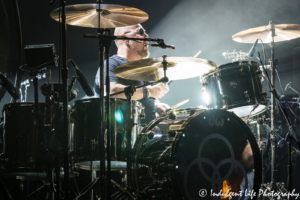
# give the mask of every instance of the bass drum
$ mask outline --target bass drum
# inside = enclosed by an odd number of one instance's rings
[[[261,170],[262,166],[260,153],[255,138],[247,125],[238,117],[234,113],[223,110],[202,110],[197,112],[186,120],[173,121],[171,120],[167,123],[161,118],[157,119],[148,125],[139,136],[134,149],[133,156],[133,179],[134,187],[140,191],[146,198],[171,199],[204,199],[219,199],[226,197],[227,191],[232,192],[238,192],[252,189],[258,194],[261,182]],[[234,200],[240,197],[232,197]],[[241,192],[241,196],[246,195]]]

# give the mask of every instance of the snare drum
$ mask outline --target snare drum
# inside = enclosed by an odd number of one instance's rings
[[[212,197],[210,192],[219,193],[221,189],[225,195],[228,189],[232,192],[240,193],[242,185],[244,191],[251,192],[252,188],[257,194],[261,184],[261,156],[255,138],[247,125],[238,117],[234,113],[223,110],[204,110],[197,112],[186,120],[177,121],[169,120],[169,123],[162,123],[160,118],[152,121],[139,135],[133,151],[133,180],[134,188],[142,192],[150,199],[154,196],[158,199],[199,199],[200,192],[204,190],[208,192],[205,199],[221,199],[221,197]],[[224,186],[231,186],[227,188]]]
[[[71,150],[75,159],[75,163],[85,163],[91,160],[91,155],[93,155],[92,160],[99,160],[100,124],[100,98],[91,98],[89,99],[84,99],[76,101],[74,103],[71,114],[71,125],[70,142]],[[112,160],[126,160],[125,151],[126,144],[125,133],[126,115],[129,111],[129,102],[121,99],[111,99],[111,116],[112,120],[111,151]],[[132,146],[134,145],[137,135],[141,131],[140,121],[144,114],[144,106],[140,102],[132,101],[132,111],[135,125],[132,131]]]
[[[201,82],[203,90],[204,90],[203,95],[204,100],[208,103],[208,107],[219,108],[224,108],[228,110],[236,113],[239,117],[253,116],[259,114],[263,112],[267,109],[266,102],[266,92],[262,90],[261,77],[261,72],[256,62],[241,61],[225,64],[220,66],[215,70],[201,77]]]

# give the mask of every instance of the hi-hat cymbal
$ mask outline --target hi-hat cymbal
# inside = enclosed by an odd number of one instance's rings
[[[143,22],[148,19],[148,14],[143,11],[136,8],[118,5],[108,4],[101,4],[100,12],[96,11],[99,10],[99,4],[78,4],[76,5],[72,5],[66,6],[66,23],[70,25],[86,27],[94,28],[112,28],[128,26],[138,24]],[[54,20],[59,21],[59,7],[50,13],[50,15]],[[99,12],[100,14],[100,27],[98,26],[99,20]]]
[[[274,25],[269,25],[253,28],[243,31],[240,32],[232,36],[232,39],[238,42],[245,43],[254,43],[256,39],[260,38],[261,39],[262,39],[264,43],[270,43],[272,40],[272,26],[274,26],[275,33],[274,42],[278,42],[290,40],[295,39],[300,37],[300,24],[280,24],[276,25],[272,24]]]
[[[163,58],[161,57],[157,57],[153,58],[148,58],[130,62],[125,64],[121,65],[114,69],[114,74],[117,76],[125,79],[141,81],[157,81],[164,77],[163,64],[162,66]],[[168,62],[166,74],[169,80],[177,80],[190,78],[200,76],[204,74],[208,73],[212,71],[217,67],[215,63],[211,61],[199,58],[189,57],[166,57],[166,61]]]

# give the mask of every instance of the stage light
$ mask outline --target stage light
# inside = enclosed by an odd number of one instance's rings
[[[118,123],[123,123],[124,119],[124,118],[123,114],[121,110],[117,110],[115,113],[115,118]]]

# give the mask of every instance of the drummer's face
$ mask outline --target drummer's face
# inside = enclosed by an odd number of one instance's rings
[[[129,43],[133,50],[134,50],[143,58],[148,57],[150,53],[149,54],[148,47],[148,43],[150,42],[138,41],[129,41]],[[141,38],[147,38],[149,37],[146,33],[145,29],[140,25],[138,26],[133,28],[130,32],[132,37]]]

